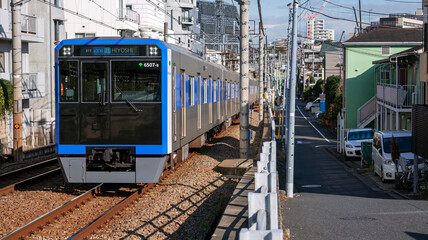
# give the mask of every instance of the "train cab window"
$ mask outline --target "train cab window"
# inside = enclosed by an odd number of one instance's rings
[[[140,102],[161,102],[161,63],[159,62],[122,61],[112,61],[111,65],[112,89],[112,97],[113,102],[135,101]]]
[[[89,63],[82,63],[82,98],[84,102],[100,102],[105,103],[106,99],[106,81],[107,63],[96,63],[93,62]]]
[[[77,102],[78,100],[78,66],[77,61],[60,61],[59,65],[60,99],[61,102]]]

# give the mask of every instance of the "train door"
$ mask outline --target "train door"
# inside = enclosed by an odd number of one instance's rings
[[[108,100],[108,89],[107,79],[108,73],[107,62],[82,61],[81,64],[81,95],[82,97],[79,110],[80,110],[80,143],[87,144],[103,142],[108,142],[110,139],[109,132],[110,134],[109,107],[107,104]]]

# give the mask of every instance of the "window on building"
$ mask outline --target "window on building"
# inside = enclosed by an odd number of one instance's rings
[[[93,38],[95,37],[95,33],[75,33],[75,38]]]
[[[382,46],[381,49],[381,55],[384,56],[389,56],[390,54],[390,47],[388,46]]]
[[[5,71],[5,59],[4,52],[0,52],[0,73],[4,73]]]
[[[183,9],[181,16],[183,18],[183,22],[191,22],[190,19],[189,14],[189,10],[185,10]]]
[[[131,10],[132,10],[132,5],[126,5],[126,9]]]
[[[54,20],[54,41],[55,43],[59,43],[61,41],[60,36],[60,26],[64,25],[63,24],[63,21],[58,20]]]
[[[60,6],[60,0],[54,0],[54,4],[55,6]],[[0,4],[2,4],[0,3]],[[1,2],[1,1],[0,1]]]
[[[171,30],[175,29],[173,28],[174,24],[173,20],[174,20],[173,10],[171,10],[170,13],[170,30]]]

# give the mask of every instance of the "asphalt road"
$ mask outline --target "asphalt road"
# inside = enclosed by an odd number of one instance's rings
[[[348,167],[328,152],[326,148],[335,146],[334,139],[328,139],[328,133],[324,129],[315,130],[308,122],[313,120],[309,113],[303,109],[302,105],[296,104],[307,117],[307,120],[303,118],[300,112],[296,108],[295,155],[295,194],[294,198],[286,200],[283,206],[283,228],[290,228],[291,239],[362,239],[428,239],[428,201],[396,199],[388,193],[364,183],[364,178],[357,178]],[[318,133],[326,136],[330,143]]]

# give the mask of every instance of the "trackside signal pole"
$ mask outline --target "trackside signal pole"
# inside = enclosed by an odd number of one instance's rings
[[[22,64],[21,49],[22,45],[21,38],[21,10],[22,0],[13,0],[11,4],[12,10],[12,61],[13,83],[13,97],[14,101],[13,104],[13,154],[15,162],[23,160],[22,137],[22,86],[21,82],[22,72]]]
[[[249,105],[249,41],[249,10],[250,0],[240,0],[240,66],[240,86],[241,84],[240,93],[241,100],[240,107],[240,158],[249,159]]]
[[[290,98],[289,103],[289,116],[287,138],[288,138],[287,145],[286,164],[287,168],[286,181],[287,185],[286,186],[287,196],[293,199],[294,175],[294,146],[295,124],[295,110],[296,78],[297,74],[296,70],[297,60],[297,14],[298,4],[297,0],[293,0],[293,9],[292,42],[291,68],[290,94],[289,95]]]
[[[260,21],[259,26],[259,82],[259,120],[263,120],[263,100],[264,102],[263,95],[264,90],[263,83],[263,77],[264,71],[263,67],[264,65],[263,58],[264,60],[264,54],[263,35],[263,31],[262,26]]]

